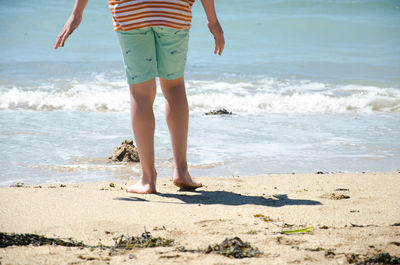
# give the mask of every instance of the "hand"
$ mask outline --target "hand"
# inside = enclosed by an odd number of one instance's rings
[[[224,34],[222,28],[217,20],[216,22],[212,23],[208,22],[208,26],[210,31],[214,37],[215,41],[215,45],[214,54],[216,54],[221,55],[223,51],[225,45]]]
[[[57,39],[57,40],[54,46],[54,49],[57,49],[59,47],[64,47],[64,44],[66,40],[73,31],[78,27],[82,20],[82,16],[79,16],[71,15],[66,23],[63,28]]]

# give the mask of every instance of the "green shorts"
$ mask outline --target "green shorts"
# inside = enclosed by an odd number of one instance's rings
[[[185,29],[179,30],[167,27],[159,27],[157,26],[127,31],[117,30],[126,71],[127,80],[129,84],[134,84],[143,82],[149,80],[158,76],[165,79],[175,79],[181,77],[184,73],[186,63],[186,59],[188,47],[189,33],[189,29]]]

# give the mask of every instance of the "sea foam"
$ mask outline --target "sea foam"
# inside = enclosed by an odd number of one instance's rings
[[[210,81],[188,80],[186,84],[188,97],[189,107],[192,114],[200,114],[218,108],[225,108],[240,115],[275,113],[303,113],[308,114],[351,113],[364,114],[380,112],[387,113],[400,113],[400,90],[396,88],[356,85],[349,84],[345,85],[333,84],[303,80],[282,80],[271,78],[255,78],[250,81]],[[0,87],[0,109],[46,111],[62,110],[67,111],[116,112],[129,112],[129,91],[124,81],[116,81],[108,80],[101,76],[97,76],[91,81],[66,80],[53,83],[49,82],[36,87]],[[154,108],[157,111],[163,111],[165,103],[159,86]]]

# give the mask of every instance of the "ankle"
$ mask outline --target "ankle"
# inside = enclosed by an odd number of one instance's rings
[[[174,169],[175,173],[184,174],[188,171],[188,166],[186,161],[182,162],[177,164],[176,162],[174,165]]]
[[[157,173],[154,169],[153,173],[150,174],[145,172],[142,173],[141,180],[143,184],[155,184],[157,176]]]

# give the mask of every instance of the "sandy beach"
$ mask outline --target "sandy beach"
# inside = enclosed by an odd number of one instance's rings
[[[40,246],[10,246],[0,249],[1,264],[118,264],[124,262],[133,262],[137,264],[237,264],[345,264],[358,262],[381,253],[388,253],[393,256],[400,256],[400,172],[347,174],[305,174],[238,176],[227,178],[197,178],[207,185],[195,192],[179,192],[168,178],[161,178],[158,183],[158,194],[146,195],[129,194],[125,192],[126,182],[113,182],[68,184],[52,184],[17,187],[5,187],[0,189],[0,232],[11,233],[32,233],[52,238],[71,239],[92,246],[114,246],[114,238],[122,235],[139,236],[146,230],[153,235],[175,240],[173,245],[168,247],[142,248],[113,252],[109,248],[91,247],[69,247],[48,245]],[[202,251],[212,244],[221,243],[224,239],[238,237],[264,253],[259,257],[235,259],[213,253],[207,254]],[[281,232],[308,228],[310,232],[282,234]]]

